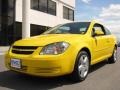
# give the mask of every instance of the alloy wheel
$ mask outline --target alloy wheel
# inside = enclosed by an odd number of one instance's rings
[[[87,76],[89,69],[89,59],[87,55],[82,55],[79,59],[78,71],[81,78],[85,78]]]

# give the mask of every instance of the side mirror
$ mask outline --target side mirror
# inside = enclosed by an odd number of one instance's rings
[[[94,33],[92,33],[92,37],[95,37],[97,35]]]
[[[94,30],[92,34],[93,37],[98,36],[104,35],[104,32],[98,29],[96,30]]]
[[[92,37],[95,37],[96,36],[94,27],[92,30]]]

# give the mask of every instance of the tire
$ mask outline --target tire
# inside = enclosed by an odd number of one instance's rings
[[[112,55],[108,60],[108,63],[115,63],[117,60],[117,49],[115,47]]]
[[[88,74],[90,65],[90,59],[88,53],[85,51],[81,51],[78,55],[78,56],[76,60],[74,70],[72,74],[70,75],[73,77],[71,77],[73,81],[78,82],[85,80]]]

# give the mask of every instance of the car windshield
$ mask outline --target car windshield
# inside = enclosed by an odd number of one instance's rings
[[[43,33],[44,34],[85,34],[90,24],[90,22],[77,22],[73,23],[69,23],[61,25],[59,25],[50,29]]]

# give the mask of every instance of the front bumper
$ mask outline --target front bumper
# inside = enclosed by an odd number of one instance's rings
[[[57,55],[27,55],[29,56],[25,55],[19,55],[11,53],[7,53],[5,56],[5,64],[8,69],[22,73],[23,73],[36,76],[50,77],[51,76],[59,76],[72,73],[72,72],[74,68],[74,64],[76,57],[74,54],[71,54],[71,56],[66,53],[65,54]],[[17,59],[21,60],[22,65],[21,66],[22,68],[21,69],[17,69],[13,68],[10,66],[11,60],[12,59]]]

